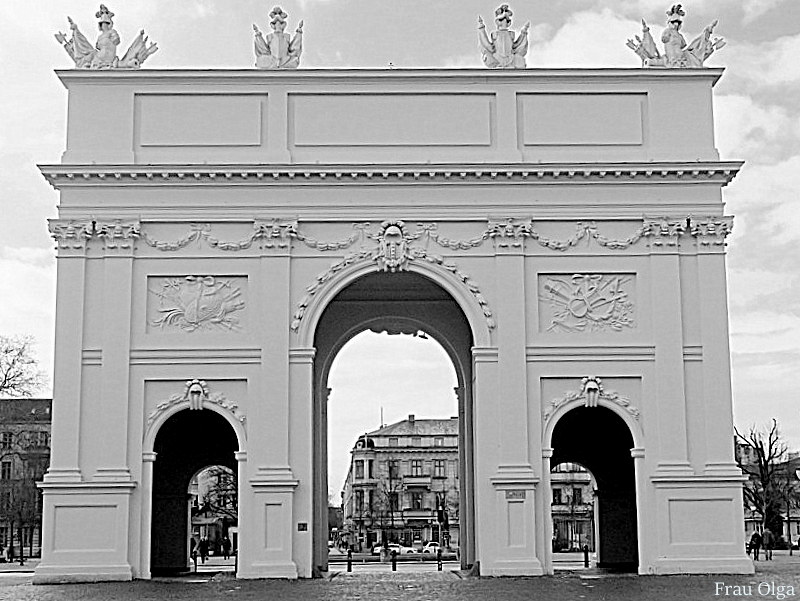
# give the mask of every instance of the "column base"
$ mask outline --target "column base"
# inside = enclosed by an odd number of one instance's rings
[[[118,581],[132,581],[132,568],[129,564],[115,565],[60,565],[52,566],[40,564],[35,570],[32,584],[50,584],[83,583]]]
[[[512,559],[510,560],[502,560],[489,563],[483,561],[480,565],[480,576],[486,576],[498,577],[509,576],[540,576],[545,574],[542,564],[538,559]]]
[[[240,568],[237,574],[237,578],[244,579],[287,579],[296,580],[298,577],[297,565],[293,562],[258,562],[245,567]]]
[[[639,573],[653,575],[688,574],[734,574],[751,575],[755,573],[753,562],[746,556],[741,557],[717,558],[681,558],[656,560],[652,565],[646,568],[640,568]]]

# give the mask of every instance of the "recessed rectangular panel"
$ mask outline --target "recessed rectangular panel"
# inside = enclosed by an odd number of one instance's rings
[[[61,505],[54,508],[54,519],[53,530],[55,534],[54,545],[54,551],[113,551],[115,547],[115,539],[117,534],[116,521],[117,505],[102,505],[68,506]]]
[[[293,142],[295,146],[487,146],[491,144],[491,106],[494,95],[486,94],[358,94],[292,95],[290,106]]]
[[[525,516],[525,502],[521,500],[507,501],[508,520],[507,547],[525,547],[525,542],[526,523]]]
[[[646,94],[522,94],[520,98],[523,115],[523,140],[525,145],[641,145],[643,141],[643,127],[642,112]]]
[[[279,550],[284,548],[285,544],[283,537],[284,530],[282,505],[279,503],[265,503],[264,508],[265,531],[264,534],[264,546],[266,550],[271,551]]]
[[[261,142],[261,119],[263,95],[221,95],[181,94],[177,95],[137,95],[138,109],[138,145],[142,147],[199,146],[259,146]]]
[[[718,526],[721,524],[730,524],[735,523],[733,511],[734,507],[732,499],[670,499],[669,504],[669,522],[670,542],[675,544],[735,543],[734,533]]]

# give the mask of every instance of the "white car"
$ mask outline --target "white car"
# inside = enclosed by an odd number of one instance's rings
[[[436,554],[440,547],[439,542],[429,542],[422,548],[422,553],[429,553]]]
[[[394,543],[388,543],[388,550],[390,554],[394,550],[398,555],[405,554],[413,554],[418,552],[411,547],[402,546],[398,544]],[[383,548],[383,544],[378,544],[373,548],[372,555],[379,555]]]

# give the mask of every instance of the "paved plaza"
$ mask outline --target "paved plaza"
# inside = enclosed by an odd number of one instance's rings
[[[539,599],[550,601],[584,600],[589,601],[693,601],[729,598],[792,600],[800,597],[800,558],[780,551],[772,562],[757,562],[755,576],[662,576],[656,577],[602,574],[596,570],[559,570],[554,577],[522,578],[481,578],[469,577],[454,569],[439,572],[422,570],[431,567],[435,570],[435,564],[404,564],[398,566],[398,572],[384,571],[376,564],[350,572],[333,570],[328,579],[291,581],[237,581],[227,572],[216,571],[221,566],[208,565],[196,574],[182,578],[116,583],[34,586],[31,571],[22,571],[16,566],[0,566],[0,600],[21,601],[195,600],[217,600],[233,601],[278,599],[304,601],[354,599],[375,601],[424,600],[515,601]]]

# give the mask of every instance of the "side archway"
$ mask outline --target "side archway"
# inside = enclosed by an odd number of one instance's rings
[[[190,515],[188,488],[193,476],[206,467],[217,465],[224,466],[237,473],[240,444],[244,444],[243,429],[237,419],[232,419],[227,410],[218,407],[192,410],[177,403],[153,421],[147,433],[145,449],[153,449],[144,453],[145,470],[143,487],[149,502],[144,513],[143,526],[147,535],[143,537],[143,543],[148,543],[149,556],[145,558],[148,575],[173,575],[189,570]],[[240,495],[242,482],[237,482],[237,489]]]
[[[561,405],[546,421],[544,443],[553,450],[549,464],[554,467],[562,463],[573,463],[582,465],[593,475],[596,488],[593,492],[593,500],[597,537],[596,546],[598,567],[622,571],[636,571],[639,563],[639,547],[637,499],[637,467],[634,456],[641,431],[632,415],[614,403],[601,401],[590,407],[580,398]]]

